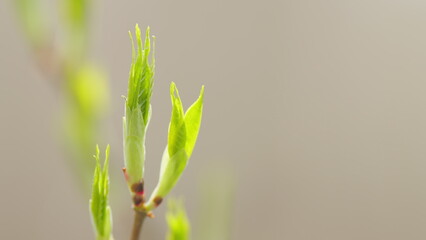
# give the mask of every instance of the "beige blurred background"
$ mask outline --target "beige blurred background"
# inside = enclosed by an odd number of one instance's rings
[[[147,188],[152,190],[157,178],[161,154],[165,145],[170,111],[168,87],[170,81],[176,81],[186,107],[196,98],[201,84],[206,84],[205,114],[199,140],[189,165],[173,194],[184,197],[194,233],[197,229],[200,201],[199,180],[210,169],[226,166],[235,174],[235,196],[231,216],[231,239],[318,240],[377,240],[426,239],[426,2],[418,0],[393,1],[299,0],[139,1],[98,0],[92,18],[92,58],[105,66],[111,81],[111,110],[107,120],[108,141],[112,146],[113,190],[118,197],[112,198],[115,239],[128,239],[131,219],[130,203],[120,171],[122,165],[121,120],[123,113],[123,100],[120,96],[126,94],[130,55],[130,43],[127,33],[138,22],[143,29],[149,24],[157,40],[157,71],[153,99],[153,116],[148,134]],[[0,179],[0,239],[93,239],[88,208],[88,198],[82,196],[61,150],[56,131],[61,98],[42,76],[35,65],[10,1],[0,1],[0,148],[1,156]],[[144,225],[144,239],[160,240],[165,238],[164,205],[156,213],[157,217]],[[49,2],[53,19],[59,16],[53,0]]]

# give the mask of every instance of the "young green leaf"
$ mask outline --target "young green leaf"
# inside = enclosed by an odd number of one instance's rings
[[[126,101],[126,110],[131,110],[140,109],[143,119],[145,125],[148,125],[150,106],[150,101],[152,92],[154,73],[154,55],[150,64],[149,60],[149,55],[151,51],[150,34],[150,27],[147,28],[145,37],[144,48],[142,46],[141,32],[137,24],[135,30],[137,49],[134,46],[132,34],[129,32],[132,43],[132,62],[129,75],[128,88],[128,95]]]
[[[106,149],[105,156],[105,160],[102,169],[101,166],[99,156],[99,147],[97,146],[95,155],[96,163],[92,188],[92,197],[90,200],[90,211],[92,219],[92,223],[94,227],[97,240],[108,240],[112,239],[112,220],[111,211],[110,207],[108,203],[109,185],[109,175],[108,171],[109,157],[110,146],[109,148],[109,144]]]
[[[123,119],[123,130],[124,144],[125,174],[130,191],[137,200],[134,200],[135,205],[139,205],[144,196],[143,187],[145,152],[145,137],[151,114],[151,110],[150,101],[152,92],[154,73],[154,56],[150,62],[149,57],[151,52],[150,27],[147,28],[144,44],[142,44],[141,32],[137,24],[135,28],[136,42],[137,46],[136,49],[131,32],[129,33],[132,43],[132,62],[129,75],[128,86],[128,94],[125,105],[125,116]]]
[[[66,17],[66,21],[69,26],[75,30],[81,30],[87,27],[87,26],[89,7],[91,0],[63,0],[63,16]]]
[[[168,206],[169,204],[169,209],[167,213],[166,218],[169,228],[169,232],[167,236],[167,240],[189,240],[190,230],[190,224],[186,214],[185,209],[183,205],[180,201],[174,200],[170,200]]]
[[[179,150],[184,148],[186,140],[186,134],[184,117],[184,113],[182,103],[178,91],[174,82],[172,82],[170,88],[170,93],[172,105],[172,112],[171,119],[169,127],[168,142],[168,148],[169,156],[175,155]]]
[[[172,82],[170,90],[172,105],[172,114],[169,128],[168,145],[163,154],[159,181],[146,207],[147,210],[151,210],[160,204],[162,200],[172,189],[176,184],[186,166],[194,148],[200,127],[202,116],[204,89],[204,87],[201,88],[200,96],[184,114],[182,104],[175,84]]]
[[[192,154],[198,135],[201,123],[202,113],[203,108],[204,86],[202,86],[199,97],[190,107],[187,111],[184,118],[186,129],[186,139],[185,150],[188,157],[189,158]]]

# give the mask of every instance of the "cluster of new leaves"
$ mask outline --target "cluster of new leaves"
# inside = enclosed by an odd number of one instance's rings
[[[150,99],[152,94],[153,79],[154,75],[155,60],[154,55],[150,64],[149,57],[151,50],[150,31],[149,27],[147,28],[143,48],[142,45],[141,32],[137,24],[135,30],[137,49],[135,49],[134,42],[131,32],[128,32],[132,42],[132,61],[128,85],[128,95],[126,101],[127,110],[133,110],[137,109],[141,112],[145,126],[147,125],[149,120]]]
[[[158,204],[158,199],[163,199],[171,190],[175,186],[187,164],[195,145],[200,127],[202,115],[204,91],[204,86],[202,87],[198,98],[185,113],[181,101],[177,88],[172,81],[170,88],[170,93],[172,105],[172,114],[169,126],[168,140],[168,144],[163,154],[159,181],[155,189],[147,206],[148,211],[153,208]]]
[[[199,132],[202,114],[203,103],[204,87],[202,87],[199,98],[194,103],[185,113],[183,107],[176,85],[172,82],[170,88],[170,92],[172,103],[172,114],[169,129],[168,144],[162,158],[160,178],[156,188],[151,196],[149,201],[145,206],[144,189],[144,180],[145,142],[145,134],[150,118],[151,111],[150,100],[152,94],[152,90],[154,73],[154,58],[149,62],[149,57],[151,50],[151,43],[149,33],[149,28],[147,28],[144,44],[142,44],[141,33],[137,24],[136,27],[136,33],[137,51],[135,48],[133,39],[131,33],[130,35],[132,42],[132,63],[129,76],[128,93],[125,106],[126,112],[123,121],[125,166],[125,173],[130,191],[133,195],[133,199],[135,206],[144,211],[149,211],[159,205],[164,197],[168,194],[175,185],[184,170],[191,155]]]
[[[92,219],[92,223],[96,232],[97,240],[108,240],[112,239],[111,233],[112,229],[112,222],[111,211],[110,207],[108,203],[109,185],[109,176],[108,172],[109,156],[110,146],[109,148],[109,144],[106,149],[105,156],[105,160],[102,168],[101,166],[99,156],[99,148],[97,145],[96,154],[94,156],[96,160],[96,164],[92,188],[92,197],[90,201],[90,210]]]
[[[145,137],[151,114],[150,100],[152,93],[154,70],[154,58],[149,62],[149,57],[151,50],[150,32],[148,27],[147,29],[144,44],[142,44],[141,33],[137,24],[136,27],[136,35],[137,49],[135,49],[134,43],[131,33],[132,47],[132,61],[128,85],[128,94],[125,105],[125,115],[123,119],[123,133],[125,166],[124,171],[127,182],[132,195],[135,210],[149,215],[150,211],[159,205],[165,196],[170,192],[177,182],[186,166],[194,148],[200,127],[203,105],[204,85],[201,89],[199,97],[185,113],[176,85],[172,82],[170,88],[170,93],[172,104],[171,120],[169,125],[168,142],[162,158],[160,178],[154,191],[149,201],[145,204],[144,187]],[[109,148],[107,148],[107,156],[102,170],[99,162],[99,149],[96,156],[97,161],[91,206],[92,219],[96,229],[98,239],[109,239],[111,234],[111,215],[108,203],[108,160]],[[171,211],[167,217],[170,228],[169,240],[188,240],[189,224],[183,208],[178,204],[171,204]]]
[[[133,38],[129,32],[132,43],[132,61],[128,83],[128,95],[126,99],[125,110],[125,117],[123,118],[124,150],[126,173],[127,180],[129,188],[132,190],[132,186],[141,185],[143,189],[144,166],[145,156],[145,140],[146,130],[149,122],[151,109],[150,102],[152,91],[154,72],[154,56],[150,64],[149,57],[151,49],[150,32],[148,27],[147,30],[144,45],[142,48],[141,32],[137,24],[135,30],[136,34],[137,49],[135,49]]]

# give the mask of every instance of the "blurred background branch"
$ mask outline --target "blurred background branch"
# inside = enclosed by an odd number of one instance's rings
[[[46,18],[52,15],[47,12],[40,0],[16,0],[15,5],[25,35],[34,52],[36,62],[47,79],[51,81],[63,99],[62,118],[62,133],[63,145],[66,150],[66,156],[70,161],[78,180],[87,194],[92,171],[94,164],[90,159],[92,149],[95,144],[102,141],[101,123],[108,109],[109,97],[108,77],[103,69],[89,59],[89,20],[91,0],[62,0],[60,9],[61,15],[60,27],[66,37],[60,42],[54,42],[53,26],[48,24],[56,20]]]

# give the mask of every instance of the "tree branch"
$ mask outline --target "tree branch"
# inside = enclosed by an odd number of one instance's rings
[[[147,215],[145,212],[141,211],[139,211],[135,209],[134,221],[133,226],[131,237],[130,239],[133,240],[139,240],[139,238],[143,223]]]

